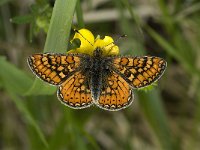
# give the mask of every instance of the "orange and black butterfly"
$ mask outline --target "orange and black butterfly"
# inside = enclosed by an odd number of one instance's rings
[[[81,54],[56,54],[52,53],[36,54],[33,55],[28,58],[28,63],[32,71],[41,79],[48,83],[53,85],[58,86],[57,96],[61,102],[70,107],[76,109],[80,109],[88,107],[94,104],[103,109],[113,111],[122,109],[128,107],[132,102],[134,97],[133,92],[133,88],[141,88],[149,85],[159,79],[162,75],[166,68],[167,64],[165,60],[161,58],[152,56],[153,57],[146,56],[142,57],[108,56],[104,56],[101,48],[96,48],[93,53],[93,55]]]

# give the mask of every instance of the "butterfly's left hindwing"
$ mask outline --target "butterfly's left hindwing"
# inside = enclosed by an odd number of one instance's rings
[[[79,72],[76,72],[72,75],[65,81],[60,85],[59,86],[57,93],[57,95],[60,101],[64,104],[72,108],[76,109],[80,109],[88,107],[91,105],[92,105],[91,91],[90,91],[88,83],[87,78],[81,71],[77,71]]]
[[[61,54],[54,54],[46,53],[44,54],[35,54],[29,57],[28,58],[28,63],[32,71],[41,79],[49,83],[54,85],[58,85],[66,80],[66,79],[69,76],[79,68],[81,59],[79,56],[80,55],[72,54],[65,55]]]
[[[161,58],[152,56],[146,56],[142,57],[116,57],[112,58],[110,67],[123,77],[129,84],[131,86],[134,88],[139,88],[147,86],[154,82],[160,78],[164,72],[166,68],[167,64],[165,60]]]

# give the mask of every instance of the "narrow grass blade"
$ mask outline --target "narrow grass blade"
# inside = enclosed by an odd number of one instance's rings
[[[163,23],[164,21],[164,24],[168,32],[173,33],[175,29],[174,26],[173,21],[174,23],[173,18],[174,20],[173,15],[170,15],[170,14],[167,3],[165,0],[158,0],[159,8],[160,8],[162,17],[161,16]]]
[[[66,134],[65,130],[66,126],[68,126],[66,119],[66,115],[63,114],[62,118],[61,118],[57,124],[53,134],[52,134],[49,144],[49,150],[62,149],[60,148],[64,145],[62,144],[65,140]],[[66,143],[65,141],[66,145],[68,143],[68,139]]]
[[[33,126],[33,127],[38,135],[38,136],[44,145],[44,147],[48,148],[48,144],[47,140],[46,140],[44,135],[41,129],[38,125],[36,121],[31,114],[27,108],[24,104],[21,98],[14,93],[13,92],[11,89],[10,90],[8,86],[7,89],[8,94],[13,101],[16,105],[16,106],[21,113],[25,118],[30,125]]]
[[[150,92],[145,92],[139,91],[138,93],[140,106],[144,115],[146,116],[147,121],[153,130],[155,134],[157,139],[159,142],[162,149],[167,150],[173,150],[172,137],[170,132],[170,128],[169,128],[167,119],[165,113],[164,109],[161,102],[161,98],[157,90],[155,89]]]
[[[133,10],[129,1],[127,0],[121,0],[121,3],[125,4],[124,5],[128,10],[130,14],[132,19],[135,21],[136,25],[136,29],[140,32],[137,33],[140,34],[140,38],[143,39],[144,39],[143,31],[142,31],[141,27],[141,23],[139,17],[136,15],[135,14],[134,10]]]

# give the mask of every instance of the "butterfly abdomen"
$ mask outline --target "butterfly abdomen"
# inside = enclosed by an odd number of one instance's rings
[[[103,72],[102,72],[103,70],[102,59],[96,58],[98,57],[93,57],[93,58],[90,70],[90,78],[91,92],[93,100],[95,101],[99,100],[100,94],[101,94],[102,82],[102,76]]]

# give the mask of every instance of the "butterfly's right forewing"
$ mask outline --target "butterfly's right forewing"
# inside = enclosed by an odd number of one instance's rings
[[[134,88],[139,88],[147,86],[151,84],[160,78],[166,69],[167,63],[164,59],[158,57],[150,56],[144,56],[142,57],[116,57],[112,58],[112,62],[110,66],[113,70],[122,76],[129,84],[131,86]]]

